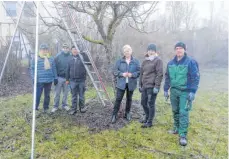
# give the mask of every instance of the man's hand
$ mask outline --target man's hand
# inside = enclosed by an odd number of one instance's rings
[[[58,83],[58,79],[54,79],[54,85],[56,86]]]
[[[67,86],[69,83],[69,81],[64,82],[66,83]]]
[[[144,90],[142,87],[139,87],[139,91],[141,94]]]
[[[128,77],[132,78],[130,77],[132,77],[132,73],[128,73]]]

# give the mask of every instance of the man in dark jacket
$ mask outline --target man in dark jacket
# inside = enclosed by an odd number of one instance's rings
[[[66,73],[67,65],[71,58],[71,53],[70,55],[69,47],[67,44],[63,44],[63,48],[61,52],[56,55],[55,59],[56,69],[57,67],[58,82],[56,86],[55,85],[54,102],[54,106],[51,112],[53,113],[57,111],[59,106],[60,97],[61,93],[61,91],[63,91],[62,106],[62,108],[68,111],[70,109],[67,104],[68,90],[68,85],[66,85]]]
[[[75,46],[73,46],[71,50],[72,52],[72,56],[68,64],[66,74],[66,84],[70,84],[71,91],[72,95],[72,107],[70,113],[72,115],[76,113],[77,112],[77,108],[78,94],[79,96],[79,109],[81,113],[85,113],[86,111],[85,104],[85,100],[84,96],[85,92],[85,85],[86,77],[87,73],[83,63],[80,58],[79,53],[79,52]],[[87,53],[80,53],[80,54],[83,58],[86,65],[90,65],[90,62],[88,56],[85,54]]]
[[[126,100],[127,98],[126,104],[126,108],[124,118],[126,118],[129,122],[131,119],[130,111],[132,102],[132,97],[133,93],[137,86],[137,78],[139,77],[140,71],[140,65],[139,61],[132,56],[132,49],[129,45],[125,45],[123,48],[124,57],[118,60],[115,65],[114,71],[113,75],[117,78],[117,82],[116,87],[117,88],[116,95],[116,99],[112,116],[112,123],[115,123],[117,119],[117,114],[120,108],[120,105],[126,90]]]
[[[173,130],[169,131],[169,133],[174,134],[179,134],[179,142],[181,146],[186,146],[187,144],[187,134],[189,122],[189,110],[191,110],[192,106],[192,101],[194,100],[198,87],[200,78],[198,64],[195,60],[188,56],[186,52],[186,46],[183,42],[178,42],[175,46],[175,48],[176,56],[168,63],[166,72],[165,76],[164,93],[165,98],[169,97],[168,91],[170,88],[170,100],[171,102],[174,121],[174,126]]]
[[[152,127],[152,122],[154,118],[155,114],[155,104],[157,95],[159,91],[160,87],[163,77],[163,63],[161,59],[158,56],[156,52],[156,45],[154,44],[150,44],[147,49],[147,54],[145,55],[146,57],[142,64],[140,73],[139,88],[139,89],[142,94],[141,99],[141,103],[143,107],[143,109],[145,113],[145,119],[141,122],[143,123],[142,128]]]

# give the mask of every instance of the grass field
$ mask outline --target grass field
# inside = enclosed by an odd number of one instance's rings
[[[144,129],[140,128],[141,124],[136,120],[134,120],[119,130],[109,129],[94,133],[91,133],[86,125],[75,125],[77,119],[64,113],[59,116],[51,116],[48,114],[40,114],[36,121],[36,144],[35,148],[36,158],[45,159],[51,158],[62,159],[73,159],[78,158],[95,159],[99,158],[130,159],[172,158],[176,159],[197,158],[222,159],[226,159],[228,155],[228,94],[225,88],[217,87],[217,83],[223,82],[227,87],[227,81],[221,78],[227,78],[227,76],[221,76],[220,81],[209,81],[211,76],[206,73],[202,78],[201,88],[198,92],[192,111],[190,113],[190,125],[188,137],[188,145],[184,148],[179,146],[178,141],[178,136],[168,134],[167,132],[172,126],[171,106],[165,102],[161,91],[157,99],[157,110],[155,122],[153,127],[149,129]],[[1,106],[0,117],[0,159],[16,158],[19,159],[29,158],[30,154],[31,138],[31,118],[32,94],[20,95],[16,97],[0,99]],[[92,98],[96,93],[92,90],[88,90],[86,94],[87,99]],[[135,100],[140,100],[140,94],[136,91],[134,97]],[[213,85],[216,88],[212,89]],[[53,104],[51,99],[51,105]]]

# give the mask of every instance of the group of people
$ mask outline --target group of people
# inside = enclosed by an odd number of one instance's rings
[[[82,61],[81,62],[79,52],[87,65],[90,65],[90,63],[87,55],[83,52],[80,53],[78,49],[73,45],[70,52],[70,48],[67,44],[63,44],[62,51],[55,56],[55,58],[52,57],[49,51],[49,48],[47,44],[40,44],[39,51],[37,59],[37,79],[36,86],[37,84],[36,99],[36,110],[38,110],[41,96],[44,89],[44,97],[43,110],[45,113],[49,109],[50,99],[50,95],[52,83],[54,83],[55,88],[54,91],[54,104],[53,108],[50,112],[55,113],[59,108],[61,91],[63,95],[62,100],[62,109],[68,111],[72,115],[77,112],[77,105],[81,113],[86,113],[85,102],[85,98],[84,96],[85,92],[86,70]],[[71,91],[72,97],[72,104],[71,109],[68,105],[67,99],[69,90],[69,86]],[[35,68],[35,60],[33,59],[31,66],[31,75],[34,82]]]
[[[61,92],[63,91],[62,108],[68,111],[72,115],[77,112],[77,105],[79,105],[79,109],[82,114],[86,112],[84,95],[85,91],[86,70],[84,64],[90,65],[88,57],[85,53],[81,52],[74,46],[70,49],[68,45],[64,44],[61,52],[57,54],[55,58],[50,55],[48,45],[41,43],[39,51],[37,65],[37,74],[36,111],[38,108],[43,90],[44,90],[44,102],[43,107],[45,113],[49,108],[51,86],[53,82],[55,87],[54,98],[54,106],[51,112],[53,113],[57,111],[59,106]],[[137,87],[137,82],[139,77],[139,91],[141,94],[141,102],[145,115],[144,119],[141,121],[142,125],[142,128],[147,128],[152,127],[155,114],[155,102],[160,89],[163,78],[163,62],[157,54],[157,49],[155,44],[150,44],[147,48],[147,52],[141,66],[139,60],[133,57],[132,52],[132,48],[128,45],[123,46],[123,57],[116,61],[114,68],[113,74],[117,80],[116,85],[116,93],[114,107],[112,115],[111,122],[113,125],[117,120],[117,116],[123,97],[126,91],[126,104],[124,117],[129,121],[131,120],[131,112],[132,98],[134,91]],[[167,100],[170,97],[172,108],[174,123],[173,129],[168,132],[172,134],[179,134],[179,141],[180,145],[185,146],[187,145],[187,134],[189,123],[189,111],[192,107],[192,102],[195,98],[195,95],[198,88],[200,78],[198,64],[194,59],[187,55],[186,50],[186,46],[183,42],[179,42],[174,46],[175,56],[172,60],[168,62],[165,73],[164,88],[164,96]],[[69,86],[72,94],[72,108],[68,107],[67,101]],[[31,66],[31,74],[34,81],[34,68],[35,64],[33,59]],[[82,57],[83,61],[79,58]]]
[[[137,80],[139,77],[139,91],[141,94],[141,104],[143,108],[145,114],[145,118],[140,122],[143,123],[142,128],[147,128],[152,127],[155,114],[155,104],[157,96],[158,95],[163,78],[163,63],[157,53],[156,44],[150,44],[147,48],[147,52],[144,56],[145,58],[141,65],[137,59],[133,58],[132,53],[132,48],[128,45],[124,45],[123,50],[124,56],[116,62],[114,70],[114,75],[117,79],[117,83],[116,86],[117,90],[115,103],[111,121],[114,124],[117,120],[117,114],[119,110],[121,102],[126,91],[126,107],[124,116],[127,120],[131,120],[131,116],[130,112],[132,100],[132,96],[134,91],[137,87]],[[193,59],[187,55],[186,50],[186,46],[183,42],[179,42],[174,46],[176,56],[172,60],[168,62],[165,73],[164,92],[164,96],[166,100],[170,97],[172,108],[174,123],[174,128],[168,132],[174,134],[179,134],[179,141],[180,145],[185,146],[187,145],[187,134],[189,123],[189,111],[192,107],[192,102],[195,98],[195,94],[198,88],[200,78],[199,71],[198,63]]]

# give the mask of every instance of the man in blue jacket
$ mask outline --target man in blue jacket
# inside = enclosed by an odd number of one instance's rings
[[[56,55],[55,59],[56,69],[57,67],[58,82],[56,86],[55,85],[54,102],[54,106],[51,112],[53,113],[57,111],[59,106],[61,92],[63,92],[62,105],[62,109],[69,110],[70,110],[67,103],[68,91],[68,85],[66,85],[66,74],[67,66],[71,58],[71,54],[69,48],[69,47],[65,42],[62,47],[62,51]]]
[[[176,55],[173,60],[172,60],[168,63],[167,68],[165,75],[164,94],[164,95],[167,100],[169,96],[168,91],[170,88],[170,100],[171,102],[174,121],[174,126],[173,130],[169,131],[169,133],[174,134],[179,134],[179,142],[181,146],[186,146],[187,144],[187,134],[189,123],[189,110],[191,110],[192,106],[192,101],[194,100],[198,87],[200,78],[198,64],[195,60],[188,56],[186,52],[186,46],[183,42],[179,42],[175,45],[175,49]]]
[[[52,83],[53,81],[55,86],[58,83],[57,78],[56,68],[55,63],[53,57],[51,57],[51,55],[48,50],[48,45],[46,44],[41,44],[39,50],[37,65],[37,80],[36,103],[36,110],[38,110],[39,105],[41,96],[44,89],[44,101],[43,106],[45,114],[49,108],[50,98],[50,94]],[[31,66],[31,75],[34,82],[35,63],[35,60],[33,60]]]

